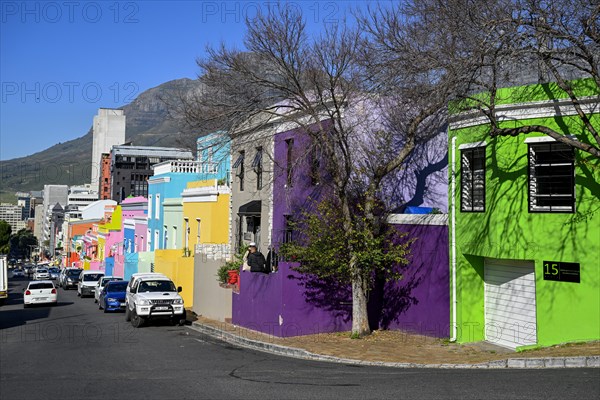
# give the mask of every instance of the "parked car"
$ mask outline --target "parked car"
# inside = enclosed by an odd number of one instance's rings
[[[60,269],[56,267],[52,267],[48,269],[50,275],[50,279],[53,280],[57,280],[60,274]]]
[[[24,308],[34,304],[51,304],[56,305],[57,301],[57,291],[54,284],[51,280],[44,280],[40,281],[31,281],[28,285],[24,292],[23,299],[24,297]]]
[[[104,272],[97,270],[85,270],[80,273],[79,280],[77,284],[77,295],[81,297],[89,296],[93,296],[95,287],[98,280],[104,276]]]
[[[64,290],[68,290],[69,288],[76,287],[79,280],[80,275],[83,270],[78,268],[66,268],[61,278],[62,285],[61,286]]]
[[[94,291],[94,302],[98,302],[99,297],[100,293],[106,284],[107,283],[113,281],[117,281],[122,280],[122,278],[113,276],[105,276],[101,278],[100,278],[96,284]]]
[[[106,284],[100,293],[99,300],[98,298],[99,309],[103,309],[105,313],[109,311],[125,310],[125,304],[126,290],[128,282],[126,281],[121,280],[117,281],[111,281],[106,283]]]
[[[25,276],[25,274],[23,270],[21,269],[13,269],[12,274],[13,278],[17,278],[17,277],[21,278]]]
[[[47,268],[37,268],[34,273],[33,276],[33,280],[46,280],[50,279],[50,274]]]
[[[34,270],[35,267],[32,265],[25,265],[24,268],[24,273],[30,276],[33,274]]]
[[[185,311],[183,299],[178,293],[182,291],[182,287],[175,287],[175,284],[167,277],[161,274],[150,273],[133,274],[126,290],[126,296],[125,317],[127,321],[131,321],[133,327],[137,328],[142,326],[148,320],[161,318],[162,319],[170,319],[171,323],[182,325],[185,323]]]

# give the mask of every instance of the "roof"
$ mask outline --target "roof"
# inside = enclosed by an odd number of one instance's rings
[[[255,200],[240,206],[238,213],[238,214],[242,215],[253,214],[260,214],[261,212],[261,208],[262,202],[259,200]]]
[[[154,156],[167,155],[172,157],[194,159],[191,151],[186,149],[165,147],[141,146],[112,146],[112,154],[139,156]]]

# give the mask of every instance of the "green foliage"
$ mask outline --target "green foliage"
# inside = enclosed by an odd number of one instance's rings
[[[293,228],[300,234],[299,240],[281,245],[280,252],[287,260],[300,262],[294,269],[303,274],[311,274],[321,278],[334,278],[341,282],[350,283],[356,274],[360,274],[369,282],[375,273],[388,281],[402,279],[401,267],[408,263],[409,248],[411,241],[402,240],[403,234],[386,225],[379,233],[374,231],[367,218],[356,212],[351,229],[344,229],[343,218],[340,208],[330,201],[322,201],[311,211],[305,212]],[[351,259],[355,259],[355,269],[351,268]]]
[[[20,257],[29,256],[31,250],[30,246],[37,246],[38,244],[37,238],[34,236],[32,232],[26,229],[21,229],[15,234],[10,236],[10,252],[13,256]]]
[[[8,254],[10,249],[10,240],[12,229],[10,225],[4,220],[0,220],[0,254]]]
[[[248,249],[248,246],[241,246],[237,254],[234,255],[232,260],[227,262],[218,269],[216,274],[218,282],[222,284],[226,284],[229,278],[228,271],[240,271],[243,264],[243,258]]]
[[[357,332],[352,332],[350,336],[350,339],[361,339],[361,335]]]

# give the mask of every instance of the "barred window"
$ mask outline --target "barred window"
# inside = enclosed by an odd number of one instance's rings
[[[293,224],[293,220],[291,215],[286,215],[284,216],[285,220],[285,224],[282,243],[291,243],[293,240],[293,231],[294,233]]]
[[[529,212],[562,212],[573,213],[575,209],[575,190],[574,151],[572,147],[561,143],[553,142],[549,143],[529,144]]]
[[[262,167],[263,149],[262,147],[258,147],[257,149],[256,147],[256,154],[252,164],[252,166],[256,174],[257,184],[257,190],[261,190],[263,186],[263,171]]]
[[[293,185],[293,159],[292,161],[293,153],[293,149],[294,141],[293,139],[289,139],[285,141],[286,143],[286,152],[287,156],[286,163],[286,182],[288,187],[292,187]]]
[[[461,150],[461,211],[466,212],[481,212],[485,211],[485,147],[476,147],[467,149]]]

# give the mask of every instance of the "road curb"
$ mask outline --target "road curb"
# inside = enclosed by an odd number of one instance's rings
[[[478,369],[500,369],[504,368],[515,369],[569,368],[600,368],[600,356],[562,357],[528,358],[512,358],[481,363],[473,364],[435,364],[403,363],[372,361],[342,358],[314,353],[302,349],[274,344],[247,338],[209,325],[195,322],[186,327],[228,343],[251,349],[294,358],[356,365],[373,366],[379,366],[399,368]]]

